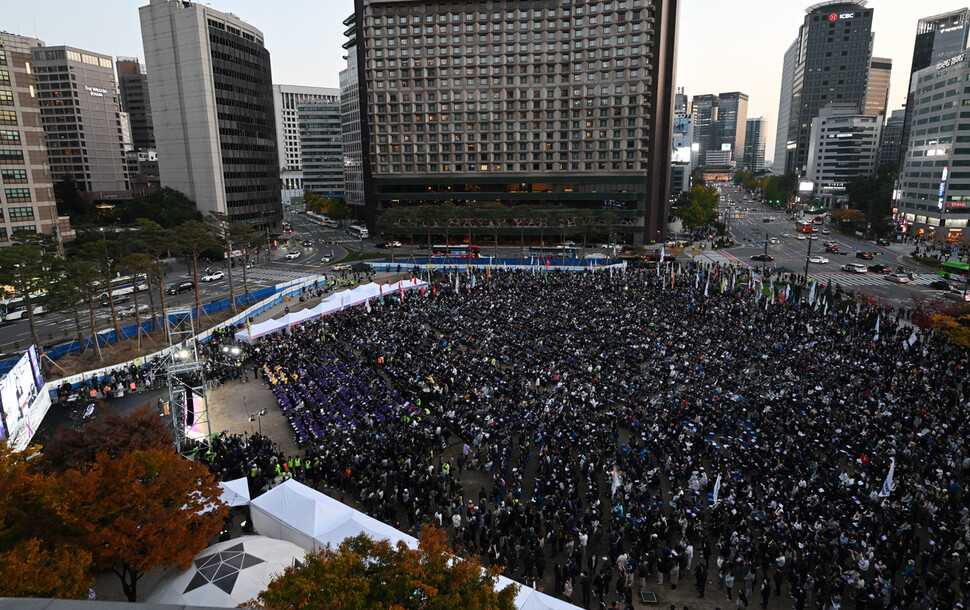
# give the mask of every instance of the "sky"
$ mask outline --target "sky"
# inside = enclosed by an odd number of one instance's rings
[[[811,0],[679,0],[679,22],[677,84],[688,95],[740,91],[749,95],[748,118],[763,116],[768,120],[767,158],[773,156],[783,54],[797,34]],[[220,11],[233,13],[263,32],[266,46],[271,52],[274,83],[314,86],[338,87],[338,73],[344,66],[343,19],[353,13],[353,0],[214,0],[207,4]],[[100,0],[91,3],[72,0],[34,0],[4,3],[0,29],[44,40],[48,46],[65,44],[118,57],[143,57],[138,10],[148,0]],[[944,0],[869,0],[868,6],[874,9],[874,56],[893,59],[889,111],[903,107],[918,19],[969,6],[970,0],[961,3]]]

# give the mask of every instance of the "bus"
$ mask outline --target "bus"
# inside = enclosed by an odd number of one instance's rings
[[[814,217],[813,222],[815,224],[824,224],[826,219],[825,215],[819,215]]]
[[[136,276],[120,276],[111,280],[109,290],[104,290],[100,281],[93,282],[98,299],[102,301],[107,301],[110,297],[119,297],[131,294],[136,290],[140,291],[147,290],[148,286],[144,275]]]
[[[331,219],[325,216],[322,216],[318,214],[307,214],[306,219],[315,224],[329,228],[339,228],[339,223],[335,220]]]
[[[813,229],[812,222],[804,221],[796,221],[796,231],[803,233],[812,233]]]
[[[286,221],[283,221],[281,225],[283,234],[291,234],[292,232],[292,228],[290,223]]]
[[[357,225],[351,225],[348,229],[348,233],[355,238],[360,239],[365,239],[369,237],[369,230],[365,226]]]
[[[459,258],[478,258],[480,254],[478,245],[467,245],[459,244],[457,245],[433,245],[431,251],[432,256],[441,256]]]
[[[938,271],[938,275],[951,280],[958,280],[966,282],[969,267],[968,263],[954,262],[942,262]]]
[[[573,258],[577,257],[577,248],[573,246],[557,245],[559,246],[530,246],[528,251],[530,257],[554,257],[561,258],[565,256],[567,258]]]
[[[0,300],[0,321],[5,322],[23,319],[27,318],[27,308],[23,297],[16,297],[9,299]],[[45,305],[43,299],[47,293],[41,293],[30,297],[34,315],[45,312]]]

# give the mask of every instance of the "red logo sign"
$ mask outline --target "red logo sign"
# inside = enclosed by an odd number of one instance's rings
[[[834,13],[833,13],[829,15],[829,20],[834,22],[834,21],[838,20],[838,14]]]

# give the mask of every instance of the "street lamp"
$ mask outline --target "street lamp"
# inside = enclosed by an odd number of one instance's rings
[[[264,408],[259,411],[249,414],[249,422],[251,423],[258,420],[259,431],[259,435],[262,436],[261,427],[261,418],[267,414],[267,410],[268,409]],[[252,431],[252,425],[251,428]]]

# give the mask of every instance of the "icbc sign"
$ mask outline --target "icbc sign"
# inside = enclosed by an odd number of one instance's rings
[[[842,19],[850,19],[854,18],[854,13],[844,13],[840,14],[836,13],[829,14],[828,20],[833,22]]]

